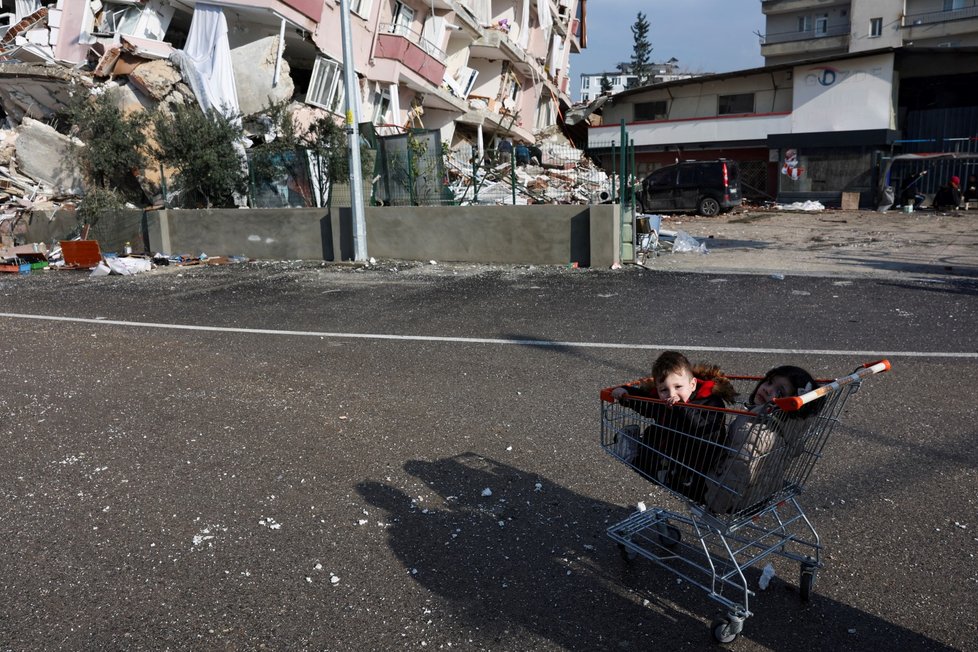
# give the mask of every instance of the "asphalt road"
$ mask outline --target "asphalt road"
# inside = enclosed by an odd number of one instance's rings
[[[598,389],[646,374],[658,350],[673,346],[734,373],[759,373],[776,364],[799,363],[820,376],[836,376],[885,353],[895,369],[868,381],[851,400],[801,500],[824,542],[826,559],[809,605],[798,600],[796,567],[775,561],[778,577],[750,602],[754,614],[731,649],[933,650],[978,648],[978,455],[975,451],[978,290],[976,282],[711,275],[553,269],[383,265],[373,270],[281,264],[252,264],[215,268],[171,268],[136,277],[92,279],[70,271],[0,279],[0,366],[5,381],[0,400],[0,650],[301,650],[599,650],[700,649],[712,642],[708,626],[720,609],[697,589],[648,563],[625,563],[603,532],[637,502],[672,505],[661,493],[600,450]],[[90,322],[31,319],[9,315],[60,316]],[[219,330],[155,328],[150,324],[212,327]]]

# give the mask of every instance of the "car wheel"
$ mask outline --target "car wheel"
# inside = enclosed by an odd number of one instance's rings
[[[636,202],[635,209],[638,214],[645,214],[646,212],[644,203],[641,196],[636,196]]]
[[[720,204],[714,197],[707,196],[700,199],[698,206],[698,211],[700,215],[710,217],[718,215],[720,212]]]

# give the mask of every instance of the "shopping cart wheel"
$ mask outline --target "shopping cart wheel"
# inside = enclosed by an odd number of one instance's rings
[[[813,562],[802,562],[800,570],[800,576],[799,587],[801,600],[804,602],[809,602],[813,594],[813,591],[817,576],[817,565]]]
[[[743,620],[726,616],[720,618],[713,623],[712,630],[714,638],[721,644],[728,644],[733,642],[741,632],[743,627]]]

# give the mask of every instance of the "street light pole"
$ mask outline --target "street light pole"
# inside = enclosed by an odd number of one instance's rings
[[[361,158],[360,154],[357,107],[358,86],[355,75],[350,21],[350,7],[349,0],[340,0],[342,48],[346,107],[346,130],[348,137],[350,156],[350,177],[352,212],[353,212],[355,261],[367,261],[366,231],[363,200]]]

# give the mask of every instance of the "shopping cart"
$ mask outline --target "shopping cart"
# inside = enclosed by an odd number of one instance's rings
[[[820,538],[797,501],[849,396],[858,390],[864,378],[890,369],[888,360],[866,364],[846,377],[820,382],[820,387],[800,396],[775,399],[772,404],[750,410],[726,409],[679,403],[671,407],[661,400],[626,395],[623,405],[612,397],[613,387],[601,391],[601,444],[604,450],[680,500],[683,506],[673,511],[664,508],[642,509],[606,530],[628,561],[639,555],[658,564],[701,589],[727,609],[726,615],[713,622],[712,632],[717,641],[730,644],[742,632],[744,620],[751,615],[748,602],[753,595],[745,571],[774,555],[800,563],[799,593],[804,602],[811,598],[818,570],[823,567]],[[760,377],[728,376],[738,389],[749,391]]]

